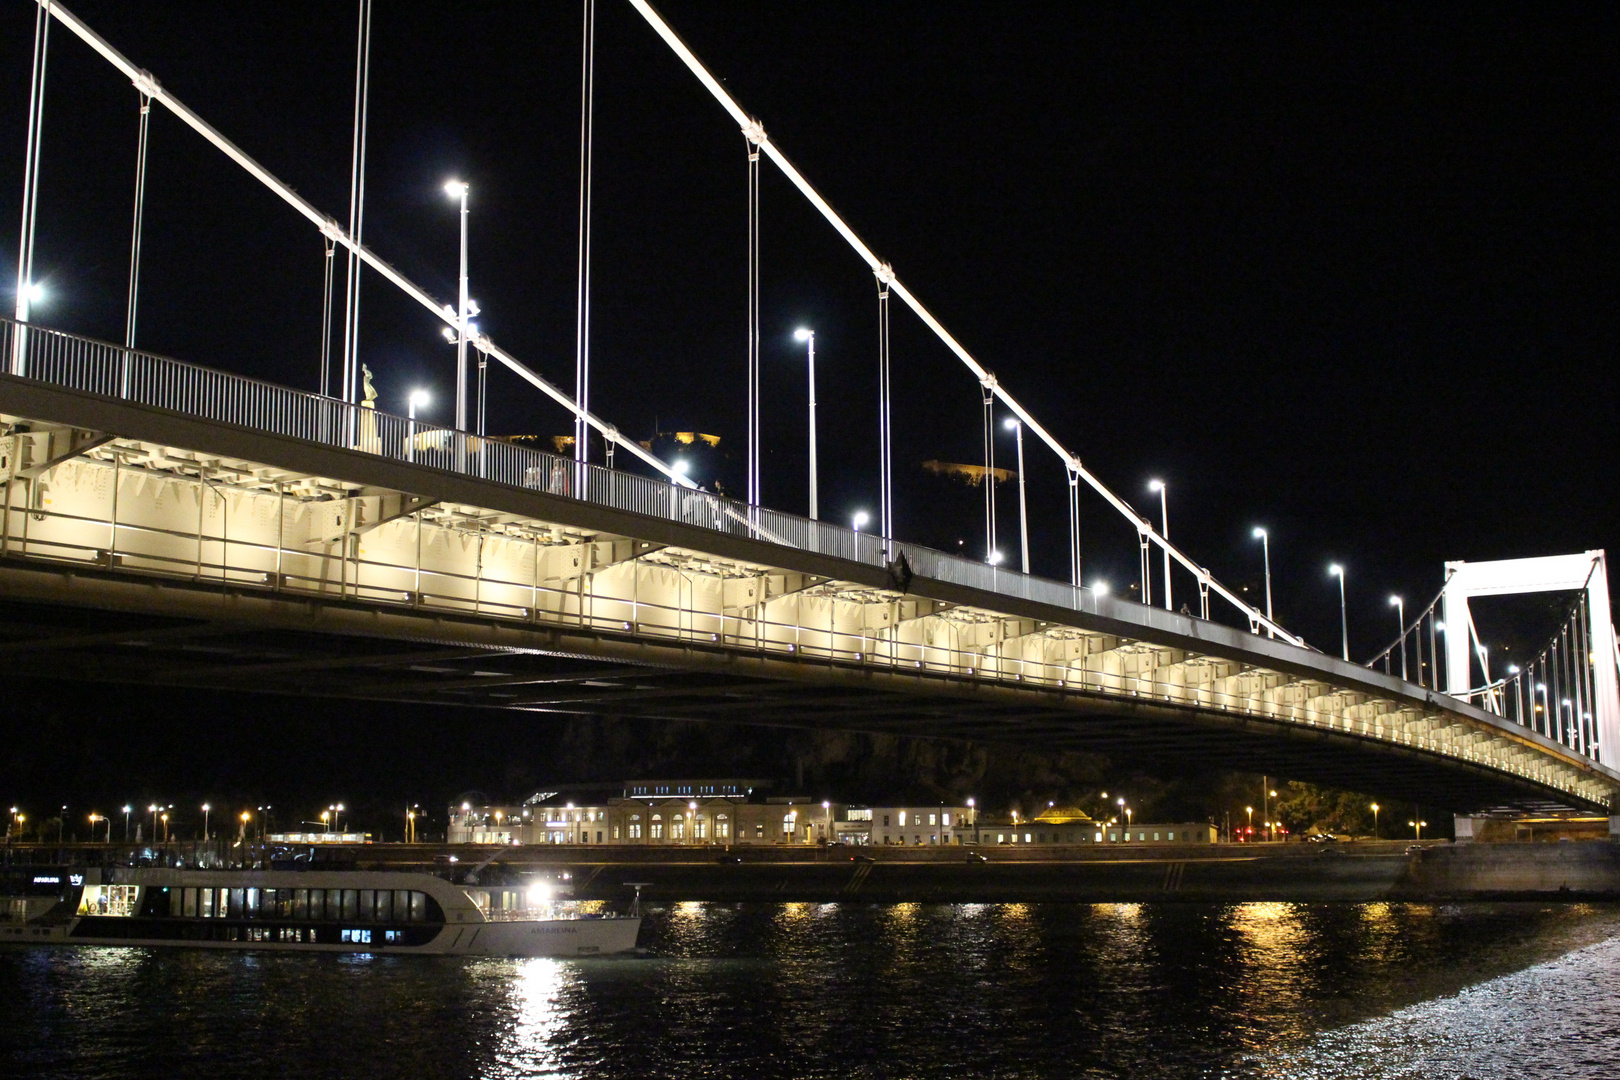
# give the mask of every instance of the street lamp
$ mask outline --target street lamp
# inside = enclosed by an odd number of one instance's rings
[[[1096,581],[1092,587],[1093,592],[1099,597],[1108,595],[1110,588],[1106,581]]]
[[[457,328],[457,367],[455,424],[459,431],[466,431],[466,370],[468,337],[467,327],[469,299],[468,276],[468,200],[469,186],[464,182],[452,180],[443,186],[446,194],[460,202],[460,229]]]
[[[794,339],[807,344],[808,364],[809,457],[809,516],[811,520],[818,520],[817,436],[815,377],[814,361],[815,357],[815,332],[806,328],[799,328],[794,333]]]
[[[1149,482],[1149,490],[1159,493],[1161,500],[1162,538],[1165,543],[1163,550],[1165,610],[1173,610],[1170,575],[1171,565],[1168,542],[1167,486],[1162,480],[1154,479]]]
[[[1018,464],[1021,555],[1021,570],[1026,575],[1030,573],[1027,527],[1027,509],[1025,471],[1023,445],[1023,426],[1021,421],[1015,418],[1009,418],[1004,421],[1004,427],[1015,432]]]
[[[169,814],[166,812],[159,814],[163,829],[163,842],[166,844],[169,838]]]
[[[1262,539],[1266,609],[1266,614],[1268,621],[1274,621],[1272,602],[1271,577],[1269,563],[1269,531],[1262,527],[1255,527],[1252,532],[1252,537]],[[1268,636],[1274,637],[1276,632],[1268,627]]]
[[[994,550],[989,553],[987,560],[988,564],[994,567],[999,566],[1003,558],[1000,552]]]
[[[153,818],[153,826],[151,838],[153,843],[157,843],[158,826],[158,819],[159,807],[155,804],[151,804],[148,809]]]
[[[1371,804],[1370,808],[1374,814],[1375,821],[1374,826],[1374,840],[1379,840],[1378,817],[1380,806],[1376,802]]]
[[[1415,829],[1415,839],[1421,840],[1421,829],[1427,825],[1427,821],[1417,820],[1409,820],[1408,825]]]
[[[858,533],[862,527],[870,521],[869,514],[864,510],[855,512],[852,519],[853,530]]]
[[[1253,831],[1252,828],[1252,818],[1253,810],[1252,806],[1245,806],[1247,817],[1247,836],[1252,840]]]
[[[88,816],[88,820],[91,827],[90,839],[93,844],[94,841],[94,833],[96,824],[99,820],[103,820],[101,816],[95,812],[91,812]]]
[[[209,803],[204,803],[201,807],[205,816],[205,825],[203,839],[206,844],[209,838],[209,828],[208,824],[211,807]]]
[[[1408,674],[1405,641],[1404,600],[1400,595],[1392,595],[1389,599],[1390,605],[1397,608],[1400,637],[1401,663],[1402,681],[1407,680]]]
[[[245,843],[246,831],[251,814],[247,811],[243,811],[240,815],[240,821],[239,840]]]
[[[125,843],[129,843],[130,823],[130,815],[132,811],[132,807],[126,804],[122,807],[122,811],[125,817]]]
[[[417,412],[418,406],[426,406],[430,400],[430,394],[424,389],[415,389],[408,395],[408,415],[409,425],[408,430],[407,461],[414,462],[414,456]]]
[[[1341,598],[1341,622],[1342,656],[1345,661],[1349,661],[1346,605],[1345,600],[1345,568],[1339,564],[1332,564],[1329,568],[1330,575],[1339,578]]]

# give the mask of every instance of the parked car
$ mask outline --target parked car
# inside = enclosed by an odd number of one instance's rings
[[[968,852],[965,857],[965,861],[970,864],[980,864],[988,862],[986,856],[978,852]]]
[[[857,863],[865,863],[870,864],[875,862],[874,858],[868,855],[862,854],[855,854],[850,856],[850,861]]]

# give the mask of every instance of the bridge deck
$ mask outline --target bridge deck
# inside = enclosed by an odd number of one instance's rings
[[[477,440],[467,439],[443,468],[404,458],[443,450],[438,433],[406,432],[385,444],[387,416],[352,425],[353,449],[33,380],[0,375],[7,497],[0,518],[0,652],[23,656],[37,675],[564,712],[808,726],[1017,743],[1155,763],[1258,770],[1471,811],[1610,807],[1620,775],[1519,725],[1390,676],[1234,628],[983,566],[976,581],[934,553],[898,545],[903,560],[885,565],[880,541],[821,526],[808,543],[773,542],[723,500],[630,476],[619,478],[640,503],[570,497],[573,463],[538,454],[511,483],[478,477]],[[778,530],[797,528],[787,515],[772,515]]]

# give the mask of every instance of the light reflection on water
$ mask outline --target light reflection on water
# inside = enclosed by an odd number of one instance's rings
[[[915,1078],[1224,1077],[1403,1080],[1427,1076],[1534,1077],[1556,1060],[1562,1076],[1612,1076],[1620,1047],[1620,908],[1602,906],[1321,904],[894,905],[822,904],[678,904],[649,910],[639,956],[580,961],[389,957],[117,949],[0,948],[0,1075],[97,1080],[115,1077],[490,1077]]]

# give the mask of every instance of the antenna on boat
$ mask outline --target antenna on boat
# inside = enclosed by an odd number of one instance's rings
[[[642,888],[650,886],[653,883],[643,882],[627,882],[626,885],[635,888],[635,895],[631,907],[630,916],[635,918],[641,917],[640,905],[641,893]]]

